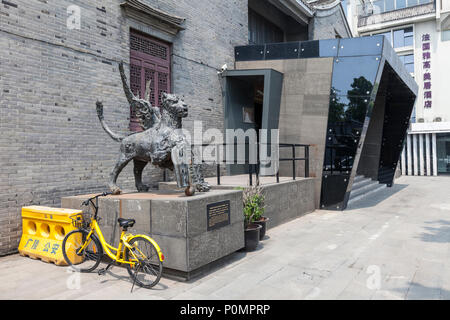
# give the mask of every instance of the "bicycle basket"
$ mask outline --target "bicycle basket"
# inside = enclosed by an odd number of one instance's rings
[[[91,220],[92,218],[90,213],[85,213],[81,214],[78,214],[71,217],[72,221],[72,224],[75,228],[82,229],[88,228],[90,226]]]

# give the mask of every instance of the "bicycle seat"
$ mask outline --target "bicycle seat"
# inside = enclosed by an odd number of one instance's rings
[[[120,226],[121,227],[125,229],[129,227],[133,227],[133,226],[135,223],[135,219],[132,219],[118,218],[118,222]]]

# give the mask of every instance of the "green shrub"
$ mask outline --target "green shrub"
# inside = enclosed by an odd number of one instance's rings
[[[245,226],[259,220],[263,216],[265,204],[264,203],[264,198],[261,187],[255,186],[245,189],[244,188],[243,197],[243,212],[245,220]]]

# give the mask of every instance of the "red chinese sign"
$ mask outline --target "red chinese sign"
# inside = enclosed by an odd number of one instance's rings
[[[424,104],[424,108],[431,108],[432,106],[431,73],[431,39],[430,34],[422,34],[422,52],[423,74]]]

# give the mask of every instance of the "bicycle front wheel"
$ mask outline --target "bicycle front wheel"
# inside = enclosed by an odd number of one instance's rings
[[[133,248],[131,253],[129,248],[126,248],[125,253],[125,260],[135,262],[134,266],[127,265],[127,269],[132,280],[136,282],[140,286],[146,288],[150,288],[156,285],[159,281],[162,274],[163,264],[160,260],[157,250],[153,244],[147,239],[143,237],[138,236],[132,239],[131,239],[129,243]]]
[[[78,272],[91,272],[97,268],[103,255],[103,249],[97,237],[93,234],[87,239],[88,231],[81,229],[74,230],[67,234],[62,243],[62,250],[66,263]],[[84,245],[86,241],[89,241],[82,251],[79,250]]]

